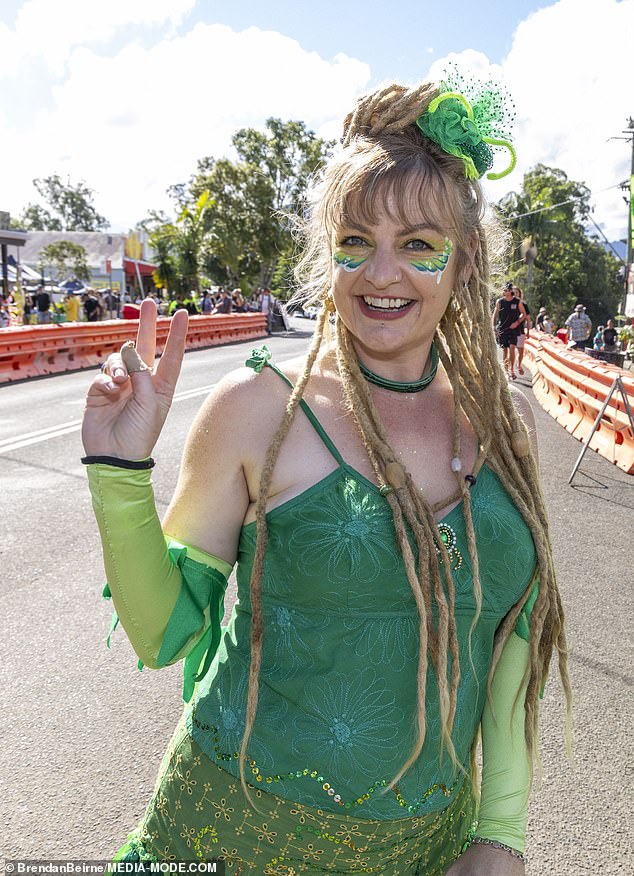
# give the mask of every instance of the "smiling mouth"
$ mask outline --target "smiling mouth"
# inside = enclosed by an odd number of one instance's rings
[[[413,300],[396,297],[392,298],[380,298],[368,296],[363,296],[362,299],[365,305],[371,310],[384,313],[391,312],[399,312],[404,310],[413,304]]]

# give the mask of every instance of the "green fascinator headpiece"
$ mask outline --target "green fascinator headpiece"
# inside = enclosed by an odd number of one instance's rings
[[[516,164],[516,155],[509,132],[515,117],[514,108],[511,100],[502,87],[491,81],[482,84],[466,79],[453,68],[441,85],[441,92],[429,105],[426,111],[416,120],[416,124],[424,134],[446,152],[462,159],[465,166],[465,176],[470,179],[478,179],[486,174],[488,179],[499,179],[511,173]],[[505,148],[511,156],[508,165],[502,172],[489,172],[494,164],[494,148]]]

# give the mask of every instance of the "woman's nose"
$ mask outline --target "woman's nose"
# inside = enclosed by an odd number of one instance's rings
[[[401,273],[398,261],[392,252],[377,249],[370,258],[366,267],[365,278],[376,290],[383,290],[401,281]]]

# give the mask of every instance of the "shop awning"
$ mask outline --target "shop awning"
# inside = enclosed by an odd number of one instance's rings
[[[140,275],[143,276],[152,276],[152,273],[156,270],[157,266],[148,262],[132,260],[124,257],[123,262],[125,274],[132,277]]]

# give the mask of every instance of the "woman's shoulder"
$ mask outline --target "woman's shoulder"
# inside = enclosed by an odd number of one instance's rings
[[[214,387],[206,399],[201,409],[201,416],[206,417],[222,417],[245,426],[257,422],[263,424],[270,419],[278,423],[292,389],[269,364],[274,365],[294,385],[302,373],[305,365],[305,357],[299,357],[276,364],[258,351],[253,351],[246,364],[227,373]]]

